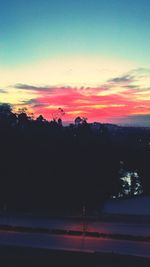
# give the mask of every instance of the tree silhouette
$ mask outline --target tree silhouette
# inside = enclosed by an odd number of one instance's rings
[[[59,108],[53,113],[52,114],[53,121],[58,121],[59,119],[63,119],[61,118],[65,115],[65,111],[61,108]]]
[[[76,116],[74,123],[75,121],[75,125],[77,125],[77,126],[82,123],[82,120],[80,116],[78,116],[77,118]]]
[[[37,119],[32,119],[28,114],[27,110],[21,109],[18,114],[13,113],[11,106],[8,105],[0,106],[0,172],[1,176],[0,199],[0,208],[2,208],[6,202],[8,210],[17,211],[39,211],[52,213],[56,211],[66,213],[71,210],[80,212],[84,201],[88,210],[97,207],[106,199],[121,192],[122,185],[119,178],[120,162],[124,162],[125,169],[135,171],[136,169],[143,182],[144,194],[150,194],[150,188],[149,184],[150,170],[149,164],[150,152],[149,146],[147,145],[150,139],[150,130],[133,129],[114,126],[107,124],[101,124],[95,125],[87,122],[87,118],[77,117],[74,124],[63,127],[62,122],[63,110],[59,110],[59,116],[49,122],[40,114]],[[139,136],[143,141],[142,145],[138,142]]]
[[[0,104],[0,123],[2,127],[15,126],[17,121],[16,122],[17,117],[16,119],[16,114],[12,112],[12,108],[11,105],[10,105],[6,103],[2,104]]]

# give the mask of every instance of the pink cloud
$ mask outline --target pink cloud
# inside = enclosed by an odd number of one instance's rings
[[[59,107],[63,108],[66,114],[63,119],[64,120],[69,121],[73,120],[76,116],[85,116],[91,121],[114,121],[118,118],[121,118],[131,116],[135,116],[141,114],[150,114],[150,94],[148,94],[148,88],[144,89],[138,86],[138,80],[134,71],[133,73],[121,77],[117,77],[107,82],[103,85],[99,87],[91,88],[93,87],[83,87],[79,88],[67,87],[56,87],[46,86],[42,87],[32,86],[24,84],[20,84],[16,85],[16,89],[19,89],[34,92],[34,98],[23,102],[22,105],[26,105],[29,109],[32,109],[36,117],[40,114],[44,115],[48,119],[52,119],[52,114],[56,112]],[[136,80],[137,85],[133,84]]]

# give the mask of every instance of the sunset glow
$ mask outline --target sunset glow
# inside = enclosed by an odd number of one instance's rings
[[[150,39],[147,35],[147,31],[149,23],[149,14],[147,13],[149,2],[144,0],[145,4],[141,5],[140,1],[132,1],[128,9],[128,1],[115,1],[109,0],[109,5],[103,1],[94,0],[95,4],[94,6],[90,0],[86,1],[79,1],[75,4],[72,0],[68,2],[64,0],[60,1],[39,1],[30,0],[30,9],[24,5],[20,5],[18,1],[14,0],[16,5],[6,3],[2,5],[2,16],[0,20],[2,24],[3,32],[0,47],[0,103],[10,103],[15,111],[22,107],[26,107],[29,111],[34,113],[36,118],[40,113],[48,120],[52,119],[52,115],[60,106],[65,112],[63,121],[72,122],[76,116],[82,116],[88,118],[89,122],[93,121],[121,123],[134,123],[134,117],[137,124],[143,125],[147,124],[150,117],[150,80],[149,47]],[[4,18],[7,13],[8,25],[4,24]],[[140,35],[143,40],[139,39]],[[136,33],[138,28],[138,36]]]

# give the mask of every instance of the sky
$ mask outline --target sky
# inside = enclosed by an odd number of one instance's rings
[[[77,116],[86,117],[89,122],[95,121],[137,125],[146,126],[150,126],[150,33],[150,15],[149,17],[150,4],[150,0],[54,0],[0,0],[0,103],[10,103],[16,113],[19,108],[28,108],[28,111],[34,113],[36,118],[40,113],[50,121],[60,107],[66,112],[62,119],[65,121],[73,121]]]

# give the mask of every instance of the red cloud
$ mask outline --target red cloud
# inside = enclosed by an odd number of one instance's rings
[[[65,115],[63,120],[69,121],[73,120],[77,116],[83,116],[87,117],[91,121],[111,121],[116,120],[116,118],[139,114],[149,114],[149,108],[150,100],[145,100],[144,103],[140,100],[137,89],[112,86],[108,84],[108,85],[98,88],[82,88],[60,87],[50,87],[46,87],[46,89],[33,87],[30,89],[35,90],[35,98],[23,103],[30,109],[34,112],[35,116],[42,114],[46,119],[52,119],[52,115],[56,112],[59,107],[63,108],[65,111]],[[30,87],[26,85],[25,89]]]

